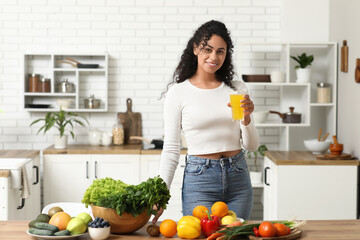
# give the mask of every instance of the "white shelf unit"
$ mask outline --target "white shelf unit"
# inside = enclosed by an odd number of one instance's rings
[[[337,43],[333,42],[328,42],[324,43],[240,43],[240,52],[239,77],[243,74],[269,74],[273,71],[282,71],[285,75],[285,81],[281,83],[265,82],[247,82],[246,84],[250,90],[250,94],[255,93],[252,97],[255,103],[255,111],[267,111],[272,110],[284,113],[289,112],[289,106],[295,107],[294,112],[301,113],[301,123],[284,124],[278,115],[270,114],[266,122],[255,124],[259,128],[278,128],[279,138],[278,144],[272,144],[279,147],[273,150],[306,150],[302,140],[316,138],[320,127],[324,134],[328,132],[332,135],[336,135],[337,89]],[[314,60],[311,67],[312,69],[311,79],[309,83],[297,83],[296,80],[295,68],[296,62],[289,57],[300,55],[305,52],[308,55],[314,55]],[[330,103],[317,103],[317,82],[326,82],[331,84],[332,95]],[[272,102],[266,98],[270,96]]]
[[[40,112],[58,111],[59,107],[57,103],[57,99],[72,99],[72,104],[64,111],[83,112],[106,112],[108,109],[108,54],[55,54],[33,53],[25,53],[23,57],[23,66],[24,71],[23,76],[23,108],[29,111]],[[40,74],[40,78],[50,78],[50,92],[29,92],[29,74],[32,73]],[[58,61],[66,60],[66,58],[72,58],[83,64],[99,64],[99,68],[80,68],[74,67],[66,63],[59,63]],[[62,82],[66,77],[70,83],[75,84],[75,92],[71,93],[61,93],[58,89],[58,84]],[[94,97],[101,100],[100,108],[94,109],[89,109],[84,107],[84,99],[89,98],[92,93]],[[47,104],[47,108],[40,108]]]

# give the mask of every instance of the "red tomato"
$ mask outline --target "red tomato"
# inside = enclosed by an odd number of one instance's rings
[[[283,236],[287,235],[291,232],[290,228],[285,225],[282,223],[277,223],[273,224],[276,229],[276,236]]]
[[[265,221],[261,223],[259,227],[259,232],[262,238],[263,237],[272,237],[276,236],[276,229],[272,223],[270,222]]]

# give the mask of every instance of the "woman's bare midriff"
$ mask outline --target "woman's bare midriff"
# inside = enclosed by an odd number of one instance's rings
[[[234,156],[240,153],[241,152],[240,148],[239,150],[230,151],[215,153],[209,154],[197,155],[193,155],[195,156],[203,158],[213,159],[214,160],[218,160],[222,158],[226,158]]]

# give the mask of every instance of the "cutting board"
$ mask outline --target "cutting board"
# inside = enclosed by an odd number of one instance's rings
[[[119,112],[118,114],[118,118],[123,126],[124,132],[124,144],[140,144],[143,142],[140,140],[129,140],[130,136],[142,136],[142,122],[141,113],[133,112],[132,111],[132,100],[131,98],[127,98],[126,102],[127,106],[127,108],[126,112]]]
[[[251,240],[287,240],[296,239],[301,237],[302,231],[298,229],[293,229],[289,235],[277,237],[257,237],[250,235],[247,237]]]
[[[316,158],[319,160],[345,160],[356,159],[350,154],[343,154],[339,155],[327,154],[321,154],[316,156]]]

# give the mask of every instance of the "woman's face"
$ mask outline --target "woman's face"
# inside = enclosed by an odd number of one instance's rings
[[[204,71],[207,73],[214,73],[221,68],[225,60],[227,51],[227,45],[223,38],[217,35],[212,35],[210,39],[208,40],[206,45],[200,44],[200,46],[194,46],[194,53],[197,57],[198,61],[198,71]]]

